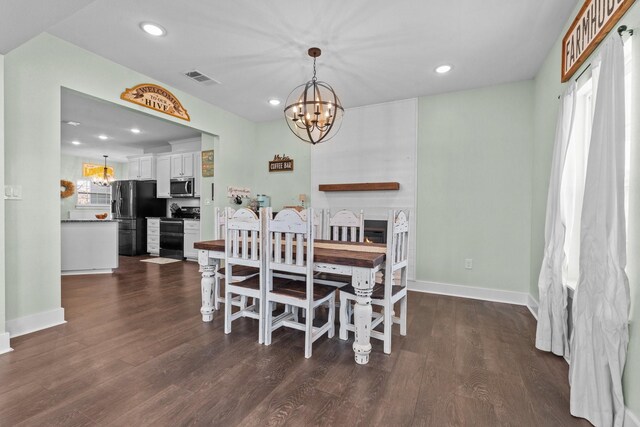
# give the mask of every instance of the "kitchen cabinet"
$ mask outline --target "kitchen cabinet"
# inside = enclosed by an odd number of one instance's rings
[[[201,152],[193,153],[194,157],[194,197],[200,197],[201,186],[202,176],[202,169],[201,165],[202,161]]]
[[[143,156],[129,159],[128,166],[129,174],[129,179],[134,180],[152,180],[156,179],[156,164],[154,156]]]
[[[194,243],[200,240],[200,221],[194,220],[184,219],[184,246],[183,250],[185,258],[192,260],[198,260],[198,250],[194,248]]]
[[[171,178],[175,178],[194,177],[194,153],[182,153],[180,154],[175,154],[171,155]]]
[[[151,255],[155,256],[159,256],[160,232],[160,222],[159,218],[147,218],[147,252]]]
[[[162,156],[157,158],[157,165],[156,169],[157,175],[157,198],[170,198],[170,189],[171,167],[171,156]]]

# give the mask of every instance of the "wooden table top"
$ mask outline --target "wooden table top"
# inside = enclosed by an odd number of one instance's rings
[[[344,242],[321,240],[315,240],[316,246],[314,246],[314,262],[366,268],[374,268],[382,264],[385,259],[386,244]],[[222,238],[221,240],[200,241],[194,244],[195,249],[224,252],[225,248],[225,242]],[[335,249],[342,245],[345,249]],[[321,247],[323,246],[331,246],[331,248]],[[364,250],[357,250],[360,246]]]

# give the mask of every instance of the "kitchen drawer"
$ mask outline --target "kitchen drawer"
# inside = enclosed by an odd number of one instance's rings
[[[159,227],[148,227],[147,229],[147,233],[148,235],[152,235],[159,236],[159,231],[160,233]]]
[[[160,223],[160,219],[158,218],[153,218],[151,219],[147,219],[147,224],[148,228],[155,227],[159,228]]]
[[[159,244],[152,244],[148,243],[147,246],[147,252],[151,254],[159,254]]]
[[[184,221],[184,230],[194,230],[199,231],[200,227],[200,225],[199,221]]]
[[[151,244],[158,245],[160,240],[159,235],[155,235],[149,234],[147,236],[147,245],[153,245]]]

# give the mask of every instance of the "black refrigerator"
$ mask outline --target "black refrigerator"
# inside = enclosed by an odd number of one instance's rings
[[[112,215],[119,225],[119,254],[130,256],[138,255],[146,253],[146,217],[166,217],[166,200],[156,198],[156,181],[123,180],[111,183],[112,195]]]

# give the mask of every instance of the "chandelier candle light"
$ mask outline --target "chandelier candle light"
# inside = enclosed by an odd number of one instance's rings
[[[100,176],[94,176],[92,180],[93,184],[101,186],[106,187],[110,186],[113,181],[113,177],[108,173],[107,161],[108,155],[103,155],[105,162],[103,170],[103,174],[100,178]]]
[[[316,79],[316,58],[321,55],[321,49],[313,47],[308,50],[309,56],[313,57],[313,79],[295,88],[288,97],[284,113],[287,123],[292,132],[299,138],[314,145],[332,138],[338,131],[340,127],[344,110],[336,93],[329,84]]]

